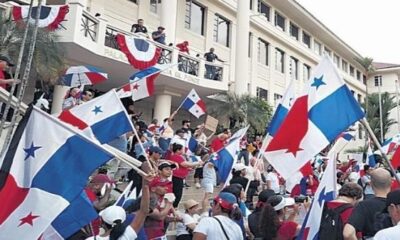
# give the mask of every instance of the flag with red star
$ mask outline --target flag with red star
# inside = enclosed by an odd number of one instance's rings
[[[286,179],[300,169],[303,165],[336,139],[338,135],[344,131],[350,126],[360,119],[364,117],[364,113],[332,62],[328,56],[324,56],[311,77],[303,94],[297,98],[278,130],[266,149],[265,156],[277,171]]]
[[[4,159],[0,173],[0,225],[1,239],[37,239],[60,213],[65,209],[81,194],[91,173],[97,168],[113,158],[113,156],[106,152],[98,145],[92,142],[73,131],[55,118],[35,107],[28,111],[18,126]]]
[[[154,78],[157,76],[155,75],[149,77],[138,80],[131,83],[129,83],[121,87],[117,92],[119,98],[131,97],[135,101],[152,96],[154,92]]]
[[[206,106],[203,100],[202,100],[194,89],[192,89],[189,93],[185,99],[181,104],[182,108],[188,111],[192,114],[197,118],[198,118],[206,113]]]

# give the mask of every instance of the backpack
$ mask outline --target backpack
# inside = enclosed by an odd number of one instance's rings
[[[342,220],[340,216],[341,213],[350,208],[354,206],[348,203],[333,209],[329,208],[325,203],[321,219],[321,223],[319,231],[319,239],[322,240],[342,240],[343,238],[343,224]]]

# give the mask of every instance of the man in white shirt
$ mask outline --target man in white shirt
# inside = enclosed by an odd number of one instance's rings
[[[400,188],[389,193],[388,194],[386,200],[387,210],[392,220],[392,222],[394,226],[389,228],[384,229],[376,233],[374,237],[375,240],[391,240],[400,239]]]
[[[281,193],[280,192],[280,188],[278,175],[274,168],[271,166],[269,166],[268,169],[268,173],[266,177],[266,179],[267,189],[271,189],[277,194]]]
[[[213,217],[208,217],[202,218],[197,226],[194,231],[193,240],[243,240],[243,234],[241,229],[239,225],[230,218],[231,212],[238,208],[237,201],[236,197],[232,194],[227,192],[222,192],[213,200],[212,209],[212,213]]]

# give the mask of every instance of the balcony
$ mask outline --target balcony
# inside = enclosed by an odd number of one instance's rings
[[[94,65],[102,68],[109,73],[110,80],[97,86],[101,90],[105,90],[123,85],[127,82],[128,77],[137,71],[130,66],[125,55],[119,51],[115,36],[118,34],[123,34],[127,36],[133,36],[142,37],[118,28],[118,26],[110,25],[105,19],[95,17],[84,9],[79,3],[70,3],[70,10],[67,16],[67,21],[63,23],[65,29],[59,30],[60,40],[65,46],[67,50],[67,57],[71,64]],[[156,82],[156,86],[162,85],[170,89],[177,88],[186,91],[194,87],[205,94],[214,93],[228,90],[228,85],[230,70],[228,64],[222,64],[207,62],[201,57],[205,53],[201,53],[191,50],[191,55],[180,52],[176,47],[163,45],[149,40],[162,50],[158,64],[166,64],[175,63],[179,65],[161,73]]]

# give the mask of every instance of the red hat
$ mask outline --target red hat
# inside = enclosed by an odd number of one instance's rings
[[[111,179],[108,175],[104,174],[98,174],[94,176],[91,180],[92,183],[106,183],[115,184],[116,182],[115,180]]]

